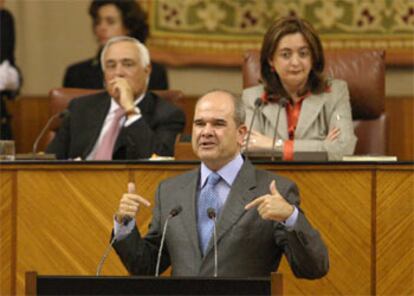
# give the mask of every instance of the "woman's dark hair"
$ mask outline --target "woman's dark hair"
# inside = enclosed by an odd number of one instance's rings
[[[269,61],[273,60],[274,54],[281,39],[288,34],[301,33],[308,44],[311,52],[312,60],[312,66],[305,89],[301,90],[299,95],[303,95],[309,91],[316,94],[321,93],[326,90],[327,82],[323,74],[325,62],[322,44],[317,33],[310,23],[302,19],[295,17],[286,17],[276,20],[269,28],[264,37],[262,45],[260,58],[261,70],[261,74],[265,90],[269,94],[279,97],[289,97],[289,96],[283,86],[278,75],[271,67]]]
[[[129,36],[137,39],[144,44],[149,34],[149,28],[147,22],[147,14],[135,0],[93,0],[90,6],[89,10],[89,14],[93,19],[95,24],[97,20],[98,16],[98,10],[103,6],[111,4],[117,7],[121,13],[123,25],[129,32]]]

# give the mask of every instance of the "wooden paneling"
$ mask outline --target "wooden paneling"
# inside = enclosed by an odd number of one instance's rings
[[[372,176],[370,171],[361,172],[353,170],[345,171],[335,171],[299,172],[294,171],[278,172],[294,180],[300,189],[303,209],[311,222],[320,232],[329,249],[330,267],[328,276],[319,281],[301,280],[296,279],[284,258],[281,271],[284,275],[284,290],[287,295],[329,295],[341,293],[352,295],[369,295],[371,290],[371,276],[372,272],[371,263],[371,202],[372,190],[371,186]]]
[[[18,202],[18,217],[27,217],[18,220],[17,247],[17,280],[16,284],[18,293],[24,293],[24,273],[29,270],[35,270],[42,274],[81,275],[94,275],[99,261],[109,243],[109,237],[113,224],[112,217],[116,210],[122,194],[126,192],[128,180],[134,180],[140,194],[150,199],[153,206],[153,198],[158,182],[177,173],[163,168],[157,169],[152,167],[135,172],[131,172],[122,168],[105,170],[106,169],[56,170],[25,170],[19,173]],[[111,252],[107,259],[101,274],[106,275],[127,275],[127,272],[115,254]],[[152,215],[152,208],[141,208],[138,220],[140,230],[145,234]]]
[[[112,227],[112,216],[116,209],[121,195],[125,190],[125,185],[128,181],[128,171],[116,170],[112,171],[92,170],[77,171],[58,171],[54,170],[40,171],[29,170],[19,173],[18,201],[18,215],[23,218],[18,220],[17,249],[17,282],[18,292],[24,293],[24,272],[30,270],[37,270],[40,274],[85,275],[91,275],[95,273],[97,264],[109,242],[109,237]],[[121,263],[112,252],[102,273],[104,274],[109,269],[111,273],[120,274],[127,274]]]
[[[49,111],[48,96],[22,96],[13,101],[8,102],[8,108],[12,116],[12,126],[13,136],[16,142],[16,153],[27,153],[32,151],[32,146],[43,127],[46,123],[49,117]],[[38,147],[43,149],[43,146]]]
[[[387,128],[388,132],[387,137],[388,143],[387,147],[389,155],[397,155],[399,160],[414,160],[414,97],[391,97],[387,98],[385,107],[387,115]]]
[[[9,197],[13,196],[14,175],[14,171],[5,171],[1,169],[0,174],[0,295],[10,295],[14,294],[14,287],[15,265],[14,261],[15,257],[13,246],[15,242],[13,220],[13,215],[14,211],[13,204],[14,199]]]
[[[406,171],[383,170],[378,172],[377,181],[377,234],[376,238],[377,244],[377,291],[378,295],[414,295],[414,232],[413,228],[414,222],[414,180],[412,172]]]
[[[354,295],[391,294],[397,295],[410,294],[414,287],[409,284],[401,285],[400,278],[406,282],[413,278],[414,254],[412,248],[414,240],[411,228],[414,221],[413,212],[413,181],[414,165],[391,165],[379,170],[377,165],[267,165],[263,163],[262,167],[288,177],[297,183],[301,191],[302,207],[310,221],[320,232],[328,247],[330,258],[330,271],[324,279],[312,281],[295,279],[284,260],[280,269],[284,274],[284,291],[290,295]],[[5,262],[10,266],[16,265],[16,272],[11,274],[12,268],[6,267],[6,274],[2,273],[0,278],[11,282],[11,288],[1,286],[0,295],[14,289],[19,294],[24,293],[24,271],[35,270],[41,274],[72,275],[94,275],[100,258],[107,246],[115,212],[122,194],[126,189],[128,180],[136,181],[138,192],[154,204],[154,194],[159,181],[191,169],[195,164],[173,164],[155,163],[102,165],[90,163],[59,164],[3,164],[0,171],[2,215],[0,221],[6,221],[6,225],[0,224],[2,243],[12,235],[3,230],[15,229],[18,245],[9,244],[10,248],[15,248],[16,256],[11,249],[4,253],[2,244],[1,263]],[[126,271],[112,250],[101,273],[107,275],[127,275]],[[146,234],[151,217],[151,208],[142,207],[138,216],[138,227]],[[15,220],[4,214],[3,208],[10,209],[13,201],[17,202]],[[12,221],[17,224],[13,229]]]

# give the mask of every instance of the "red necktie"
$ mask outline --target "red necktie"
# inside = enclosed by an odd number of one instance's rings
[[[123,108],[118,108],[115,113],[113,120],[109,128],[104,135],[95,155],[95,160],[111,160],[115,143],[121,128],[120,123],[121,118],[126,114]]]

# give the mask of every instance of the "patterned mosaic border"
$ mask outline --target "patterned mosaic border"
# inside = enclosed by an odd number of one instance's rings
[[[204,64],[238,64],[241,60],[242,53],[248,49],[258,49],[264,33],[271,22],[278,17],[289,15],[297,15],[310,21],[319,32],[326,48],[383,48],[387,50],[387,57],[394,56],[403,63],[405,59],[409,65],[414,61],[414,0],[408,0],[225,0],[153,0],[147,2],[150,17],[151,35],[149,46],[154,57],[171,64],[199,63]]]

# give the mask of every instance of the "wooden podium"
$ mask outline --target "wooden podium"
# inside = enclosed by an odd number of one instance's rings
[[[113,227],[113,214],[116,209],[129,181],[135,182],[140,194],[148,199],[153,206],[156,188],[161,181],[195,168],[199,164],[195,162],[116,162],[110,163],[19,161],[0,164],[0,295],[25,295],[25,272],[36,270],[41,275],[95,275],[96,266],[108,244],[109,235]],[[412,295],[414,290],[414,239],[412,227],[414,223],[414,163],[270,163],[260,162],[257,166],[289,178],[296,182],[301,191],[302,207],[311,223],[319,230],[329,249],[330,269],[328,275],[320,280],[304,280],[295,277],[286,260],[282,259],[278,271],[283,274],[283,293],[287,295]],[[110,252],[102,272],[106,276],[124,276],[129,275],[114,251]],[[152,208],[142,207],[137,225],[143,234],[147,232],[152,215]]]
[[[93,276],[41,276],[32,271],[25,274],[26,282],[26,295],[267,295],[277,296],[282,294],[282,275],[277,273],[272,273],[271,277],[239,278],[235,278],[227,277],[223,278],[205,277],[164,277],[142,276],[103,276],[99,277]]]

